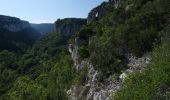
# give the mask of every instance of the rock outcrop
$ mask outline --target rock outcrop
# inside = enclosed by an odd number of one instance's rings
[[[3,49],[10,50],[21,50],[26,47],[24,46],[29,46],[31,45],[41,36],[40,33],[35,30],[31,27],[29,22],[18,19],[20,18],[12,17],[8,16],[0,15],[0,50],[5,50]],[[22,47],[23,46],[25,47]]]
[[[149,63],[151,60],[151,58],[147,55],[142,56],[144,57],[138,58],[131,55],[130,57],[129,55],[127,56],[129,63],[128,64],[129,68],[130,69],[128,69],[123,72],[122,73],[119,77],[121,80],[124,80],[128,75],[137,71],[142,71],[145,67],[145,65],[149,64]]]
[[[112,8],[115,8],[116,10],[117,6],[118,8],[121,2],[120,1],[122,0],[109,0],[108,2],[104,2],[100,5],[93,9],[91,11],[88,15],[87,22],[89,23],[95,20],[98,20],[99,19]]]
[[[146,66],[151,60],[149,56],[147,55],[142,56],[144,57],[138,58],[131,55],[123,53],[126,59],[126,64],[128,65],[128,69],[124,70],[121,74],[117,75],[116,73],[107,77],[107,78],[102,81],[102,82],[98,80],[98,77],[100,77],[100,73],[99,70],[95,69],[95,68],[97,65],[94,67],[90,62],[88,59],[83,60],[79,59],[78,50],[78,49],[81,44],[81,43],[83,40],[79,38],[76,38],[74,44],[70,44],[69,47],[69,52],[71,53],[75,68],[78,71],[82,70],[85,67],[87,67],[87,71],[86,78],[84,85],[75,85],[70,88],[67,92],[67,93],[69,100],[113,100],[113,94],[122,88],[125,79],[131,74],[138,71],[141,72],[143,71]],[[112,8],[116,9],[121,4],[120,0],[108,0],[110,1],[106,2],[103,3],[99,6],[93,9],[89,14],[87,20],[88,23],[92,22],[92,21],[100,19],[110,8]],[[134,4],[127,6],[125,10],[127,12],[130,10],[133,5]]]
[[[81,70],[84,66],[86,62],[84,61],[80,61],[79,57],[78,56],[78,48],[79,48],[81,44],[84,40],[80,38],[75,38],[75,43],[73,44],[69,44],[69,48],[68,48],[70,53],[71,53],[72,58],[74,63],[74,67],[75,66],[77,71]]]
[[[58,19],[55,23],[55,32],[59,33],[60,34],[65,37],[69,37],[73,35],[80,30],[81,27],[86,24],[87,20],[86,22],[86,19],[74,18],[67,18],[63,19]]]
[[[87,60],[80,61],[79,57],[78,56],[77,51],[79,47],[81,39],[77,38],[76,38],[74,44],[70,44],[69,46],[69,50],[72,56],[72,58],[74,62],[74,66],[75,66],[77,71],[80,71],[83,67],[87,67],[88,74],[87,72],[86,76],[86,80],[83,86],[72,86],[67,92],[67,94],[69,98],[69,100],[112,100],[113,98],[113,93],[117,92],[121,88],[126,77],[131,74],[137,71],[143,72],[142,71],[145,67],[150,61],[151,60],[149,56],[147,55],[144,56],[140,58],[135,57],[131,55],[125,55],[128,61],[128,63],[129,69],[128,69],[124,71],[118,76],[116,76],[115,80],[113,80],[113,76],[111,76],[103,80],[105,81],[101,82],[100,82],[97,77],[99,76],[99,71],[95,69],[93,65]]]
[[[77,53],[76,49],[75,48],[75,44],[74,46],[70,44],[69,48],[70,48],[72,56],[73,60],[74,60],[74,64],[77,70],[78,71],[82,69],[82,68],[86,66],[88,71],[86,78],[85,85],[81,86],[72,86],[67,92],[67,93],[69,100],[112,100],[114,99],[113,96],[114,93],[121,89],[122,86],[125,79],[126,78],[131,74],[137,71],[143,72],[142,71],[145,67],[150,61],[151,60],[149,56],[146,56],[146,55],[140,58],[135,57],[131,55],[132,56],[127,55],[127,57],[129,61],[128,65],[129,67],[129,69],[125,70],[121,75],[114,80],[113,81],[113,76],[111,76],[103,81],[104,82],[100,82],[97,77],[98,77],[99,73],[99,71],[95,69],[93,65],[88,62],[90,61],[82,61],[79,63],[77,63],[78,57],[76,53]],[[73,46],[73,50],[72,48]]]
[[[29,22],[21,20],[18,18],[6,16],[0,15],[0,27],[1,29],[5,29],[9,31],[14,32],[20,31],[26,28],[30,27],[30,26]]]

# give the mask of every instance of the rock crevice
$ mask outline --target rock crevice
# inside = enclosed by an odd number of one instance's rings
[[[99,81],[97,77],[99,76],[99,71],[95,69],[94,70],[94,66],[86,60],[87,61],[84,61],[78,62],[78,57],[77,53],[78,45],[77,46],[76,43],[74,45],[70,44],[69,49],[69,50],[72,55],[72,59],[73,57],[74,64],[77,70],[78,71],[79,71],[84,67],[86,66],[88,72],[86,76],[87,77],[86,80],[85,85],[81,86],[72,86],[67,92],[67,94],[69,98],[69,100],[110,100],[114,99],[113,97],[113,93],[117,92],[122,86],[125,79],[126,78],[131,74],[137,71],[142,71],[145,67],[150,61],[151,60],[149,56],[146,55],[140,58],[135,57],[131,55],[126,55],[128,59],[128,64],[129,68],[127,70],[123,71],[117,79],[113,81],[112,76],[109,77],[102,82]],[[77,43],[77,40],[76,41]]]

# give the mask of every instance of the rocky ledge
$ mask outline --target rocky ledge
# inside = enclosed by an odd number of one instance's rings
[[[72,58],[74,62],[74,66],[76,67],[77,71],[79,71],[84,67],[86,66],[88,71],[86,78],[85,85],[81,86],[72,86],[67,92],[67,93],[69,100],[110,100],[114,99],[113,96],[113,94],[121,88],[125,79],[126,78],[132,73],[133,73],[137,71],[143,72],[142,71],[145,67],[150,61],[151,60],[149,56],[147,55],[144,56],[140,58],[135,57],[131,55],[126,55],[128,59],[128,64],[129,68],[128,69],[124,71],[114,80],[113,81],[113,76],[111,76],[103,81],[104,82],[100,82],[97,78],[99,74],[98,70],[95,70],[93,65],[88,62],[87,60],[79,61],[77,53],[78,46],[77,41],[77,39],[76,38],[75,44],[71,44],[70,43],[69,50],[72,56]]]

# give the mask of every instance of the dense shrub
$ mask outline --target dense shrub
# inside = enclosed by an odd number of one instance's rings
[[[86,27],[82,28],[78,33],[77,36],[81,38],[85,38],[85,39],[92,35],[94,34],[92,33],[94,33],[92,29],[88,27]]]
[[[80,57],[80,58],[84,59],[88,57],[89,57],[89,52],[87,48],[88,47],[82,46],[79,48],[78,49],[78,54]]]
[[[89,60],[99,72],[98,79],[101,83],[106,78],[111,75],[114,82],[118,76],[112,74],[119,74],[123,70],[127,68],[127,58],[123,55],[131,53],[136,56],[141,56],[147,52],[151,52],[156,45],[161,43],[162,30],[169,22],[169,0],[123,0],[121,6],[116,9],[110,8],[108,11],[95,21],[89,23],[80,30],[70,41],[70,43],[75,42],[75,38],[80,39],[78,53],[81,59]],[[33,99],[44,100],[67,100],[66,91],[72,85],[83,85],[86,80],[87,68],[83,69],[79,72],[75,71],[71,57],[69,55],[67,48],[68,37],[63,38],[59,33],[49,33],[35,43],[31,50],[28,50],[26,54],[18,54],[14,52],[5,51],[0,52],[0,99],[7,100],[11,99],[14,100]],[[170,82],[169,67],[169,53],[169,41],[166,41],[165,44],[153,52],[153,61],[143,73],[136,73],[130,76],[130,78],[125,81],[125,86],[114,97],[119,100],[134,99],[165,99],[169,94],[169,90],[168,90]],[[15,43],[17,46],[27,48],[24,44]],[[107,3],[104,3],[103,7],[108,6]],[[13,46],[9,50],[13,49],[15,51]]]
[[[74,79],[73,80],[72,84],[75,85],[84,85],[86,81],[87,77],[88,69],[87,71],[87,66],[84,66],[84,67],[80,72],[76,73],[76,75]]]
[[[32,80],[28,77],[20,77],[16,82],[13,87],[9,92],[7,97],[4,97],[9,100],[9,99],[12,100],[36,100],[34,99],[41,100],[46,100],[47,98],[47,92],[45,88],[39,84],[38,84]]]
[[[49,73],[48,84],[47,89],[48,87],[49,98],[53,100],[66,100],[68,99],[66,95],[65,89],[67,89],[71,84],[73,77],[74,79],[75,74],[72,61],[71,57],[68,55],[63,56],[65,55],[62,56],[62,57],[55,65],[51,70]]]
[[[129,76],[124,83],[124,85],[122,89],[114,95],[114,97],[116,100],[120,100],[139,99],[154,100],[152,99],[163,100],[168,100],[170,97],[170,91],[168,90],[170,87],[169,88],[170,80],[169,82],[170,78],[170,66],[170,51],[169,46],[170,48],[170,42],[168,37],[168,41],[167,41],[161,46],[155,49],[153,53],[152,54],[152,60],[151,64],[148,65],[145,70],[141,72],[137,72]]]
[[[106,76],[115,72],[119,73],[122,70],[126,67],[122,61],[120,60],[122,60],[119,54],[119,50],[117,49],[113,49],[114,46],[115,45],[110,42],[112,41],[104,42],[104,43],[97,39],[99,38],[94,38],[91,42],[89,46],[90,52],[90,60],[94,66],[99,66],[96,68],[103,72],[104,73],[106,73],[103,75],[107,75]]]

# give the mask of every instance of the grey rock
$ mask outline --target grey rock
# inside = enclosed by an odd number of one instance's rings
[[[60,34],[65,37],[69,37],[73,35],[80,30],[81,27],[86,24],[87,20],[86,22],[86,19],[76,18],[67,18],[63,19],[58,19],[55,23],[55,32],[56,32]]]
[[[108,2],[104,2],[100,5],[93,9],[91,11],[88,15],[87,22],[89,23],[96,20],[100,19],[103,15],[109,11],[109,9],[114,8],[115,8],[115,9],[119,7],[121,3],[121,0],[109,0]]]
[[[85,66],[87,66],[88,70],[87,77],[87,79],[84,86],[75,86],[69,89],[67,92],[69,99],[70,100],[113,100],[113,94],[115,93],[122,88],[125,78],[129,76],[128,75],[133,73],[137,71],[142,71],[151,60],[149,56],[147,55],[144,56],[140,58],[135,57],[131,55],[128,55],[129,63],[129,69],[125,70],[119,77],[120,79],[115,81],[114,83],[112,80],[112,76],[106,79],[102,83],[98,81],[97,76],[99,75],[98,71],[94,69],[94,66],[87,61],[81,61],[83,62],[81,66],[83,68]],[[80,70],[79,68],[78,70]]]
[[[18,18],[8,16],[0,15],[0,28],[5,29],[9,31],[14,32],[20,31],[26,28],[30,27],[30,26],[29,22],[21,20]]]
[[[128,65],[129,67],[130,68],[122,72],[122,74],[118,77],[122,80],[125,80],[126,77],[128,77],[128,75],[137,71],[142,71],[151,60],[151,58],[147,55],[142,56],[144,57],[138,58],[131,55],[127,55],[129,56],[127,57],[129,61]]]

